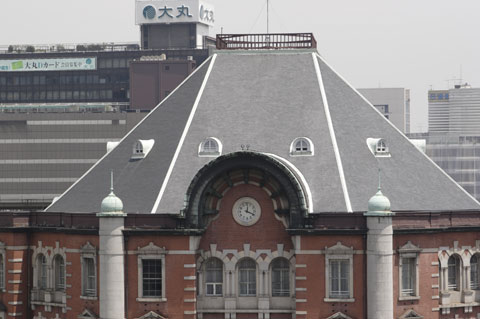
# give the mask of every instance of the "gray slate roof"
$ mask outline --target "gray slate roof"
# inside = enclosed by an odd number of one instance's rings
[[[110,169],[114,171],[115,194],[122,199],[126,213],[179,213],[184,206],[185,194],[192,179],[199,170],[214,158],[197,156],[199,144],[207,137],[216,137],[222,142],[224,154],[240,151],[242,145],[250,145],[250,151],[274,154],[287,160],[303,174],[312,196],[312,212],[366,211],[368,199],[376,192],[378,181],[378,167],[382,172],[382,190],[392,203],[392,210],[450,210],[479,209],[480,205],[412,144],[373,107],[324,62],[316,52],[291,50],[271,52],[219,51],[208,60],[122,140],[120,144],[103,158],[75,184],[60,197],[47,211],[74,212],[98,212],[102,200],[109,192]],[[298,137],[309,137],[315,146],[315,156],[293,157],[289,155],[291,141]],[[130,162],[133,144],[139,139],[155,139],[155,146],[145,159]],[[385,138],[392,156],[388,158],[376,158],[367,147],[366,138]]]

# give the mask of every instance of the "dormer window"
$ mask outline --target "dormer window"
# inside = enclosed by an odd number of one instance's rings
[[[376,147],[376,153],[384,153],[388,152],[388,149],[386,145],[385,140],[381,139],[380,139],[377,144]]]
[[[222,154],[222,146],[221,141],[214,137],[209,137],[204,140],[204,141],[200,143],[199,147],[198,154],[201,157],[216,157]]]
[[[388,148],[386,140],[382,138],[368,138],[367,140],[367,144],[370,150],[374,156],[379,157],[390,157],[391,155]]]
[[[290,147],[290,155],[293,156],[312,156],[314,155],[314,151],[313,144],[311,140],[305,137],[299,137],[301,138],[296,138],[292,143]]]
[[[134,143],[133,148],[133,153],[131,158],[134,159],[142,159],[146,157],[153,147],[155,140],[151,139],[149,140],[139,140]]]

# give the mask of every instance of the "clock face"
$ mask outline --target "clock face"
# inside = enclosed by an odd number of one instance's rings
[[[241,225],[246,226],[250,226],[255,224],[259,219],[261,214],[261,210],[260,206],[256,200],[250,197],[242,197],[235,202],[233,206],[232,213],[235,221]]]

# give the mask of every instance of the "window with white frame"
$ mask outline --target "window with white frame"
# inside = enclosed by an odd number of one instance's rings
[[[94,256],[83,256],[82,259],[82,295],[86,297],[97,297],[96,280],[96,264]]]
[[[137,250],[138,276],[138,296],[137,301],[146,302],[151,302],[166,301],[165,294],[165,255],[166,253],[165,248],[158,247],[151,242],[147,246]]]
[[[333,299],[348,299],[350,295],[349,279],[350,275],[349,273],[350,269],[349,260],[345,259],[331,259],[329,262],[329,270],[330,292],[329,297]]]
[[[460,288],[460,280],[461,262],[460,258],[456,255],[453,255],[449,257],[448,262],[448,290],[459,290]]]
[[[272,290],[272,296],[276,297],[281,296],[290,296],[290,266],[289,261],[285,258],[277,258],[272,261],[271,272],[271,276],[272,284],[271,282]]]
[[[160,298],[162,295],[162,259],[142,259],[142,297],[147,298]]]
[[[97,298],[97,251],[95,247],[88,242],[83,246],[81,248],[81,290],[82,298],[91,299]]]
[[[402,257],[401,260],[402,274],[401,285],[402,285],[401,289],[401,293],[402,297],[409,296],[416,296],[416,257]]]
[[[405,245],[399,248],[399,300],[419,299],[418,271],[418,256],[422,249],[408,241]]]
[[[222,149],[222,145],[219,139],[218,139],[214,137],[209,137],[200,143],[198,153],[199,156],[208,157],[215,157],[221,155]]]
[[[370,150],[374,156],[379,157],[389,157],[391,156],[389,150],[386,139],[380,138],[367,138],[366,142]]]
[[[249,258],[244,258],[239,262],[238,267],[239,296],[256,296],[256,263],[253,259]]]
[[[290,147],[290,155],[295,156],[309,156],[314,155],[314,149],[312,141],[308,138],[304,137],[300,137],[295,139],[292,143]]]
[[[471,257],[470,262],[470,289],[475,290],[479,290],[480,288],[479,279],[480,281],[479,274],[480,274],[479,267],[480,266],[479,259],[477,254],[475,254]]]
[[[138,140],[134,143],[132,152],[132,156],[131,159],[136,160],[137,160],[145,158],[152,149],[155,143],[155,142],[154,138],[149,140]]]
[[[376,148],[376,153],[379,154],[383,154],[388,152],[388,148],[384,139],[380,139],[377,143]]]
[[[65,262],[62,256],[60,255],[56,255],[54,259],[55,285],[55,290],[60,291],[65,291]]]
[[[220,259],[216,258],[209,258],[205,263],[205,278],[206,292],[205,290],[207,296],[222,296],[223,276],[223,263]]]
[[[352,302],[354,301],[353,296],[353,247],[349,247],[345,246],[338,241],[337,244],[329,248],[325,248],[325,274],[326,278],[325,282],[326,286],[326,296],[325,301],[329,302],[333,301]]]
[[[37,280],[38,278],[37,284],[37,288],[42,289],[46,289],[47,287],[47,259],[45,255],[43,254],[39,254],[36,261],[37,265]]]

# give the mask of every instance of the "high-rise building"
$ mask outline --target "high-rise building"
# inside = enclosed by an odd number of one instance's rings
[[[405,133],[410,133],[410,90],[403,88],[361,88],[357,90],[372,104],[393,124],[400,130]]]
[[[473,88],[467,84],[457,85],[453,88],[448,90],[432,90],[428,91],[429,128],[429,132],[434,133],[450,133],[462,135],[480,135],[480,88]]]

